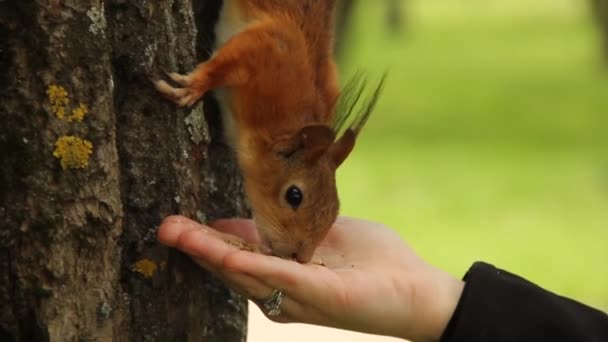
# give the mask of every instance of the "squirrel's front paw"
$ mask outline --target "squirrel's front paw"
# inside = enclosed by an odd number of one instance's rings
[[[155,88],[164,96],[178,105],[182,107],[186,106],[190,107],[202,97],[205,91],[201,84],[190,75],[184,75],[176,73],[167,73],[168,77],[182,88],[177,88],[172,86],[163,80],[154,81]]]

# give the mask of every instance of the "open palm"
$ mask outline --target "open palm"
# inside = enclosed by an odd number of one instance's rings
[[[270,318],[279,322],[301,322],[379,334],[423,340],[438,340],[453,308],[445,315],[437,301],[450,297],[458,290],[458,286],[444,287],[445,281],[449,276],[425,263],[391,229],[379,224],[348,218],[339,218],[316,251],[311,264],[305,264],[241,250],[229,242],[235,235],[252,244],[260,242],[253,221],[239,219],[218,221],[206,227],[183,217],[168,217],[161,226],[158,235],[160,242],[189,254],[195,261],[221,278],[230,286],[257,302],[269,296],[273,289],[281,290],[286,296],[281,306],[281,315]],[[449,301],[448,306],[456,306],[457,297],[454,302]]]

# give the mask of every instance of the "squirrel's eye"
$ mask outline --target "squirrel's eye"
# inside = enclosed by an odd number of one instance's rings
[[[287,202],[293,209],[297,209],[299,207],[303,200],[303,194],[301,190],[297,187],[295,186],[290,186],[285,194],[285,198]]]

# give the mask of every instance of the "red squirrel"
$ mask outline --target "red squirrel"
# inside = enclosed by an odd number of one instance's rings
[[[340,91],[333,53],[333,22],[336,0],[225,0],[216,29],[217,49],[210,58],[185,75],[174,73],[168,74],[175,87],[162,80],[155,82],[156,90],[180,106],[192,106],[208,91],[213,89],[221,106],[226,140],[236,153],[237,161],[245,182],[245,189],[262,242],[271,254],[305,263],[310,261],[316,248],[326,235],[338,215],[339,203],[335,179],[336,170],[352,151],[356,138],[372,111],[382,90],[384,77],[367,100],[361,100],[367,82],[359,73]]]

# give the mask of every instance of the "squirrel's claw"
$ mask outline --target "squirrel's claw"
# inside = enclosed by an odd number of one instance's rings
[[[191,107],[196,101],[197,100],[193,100],[193,98],[192,94],[187,94],[187,95],[179,99],[176,103],[181,107]]]
[[[167,75],[170,79],[178,84],[183,87],[187,87],[191,85],[192,81],[191,77],[188,75],[184,75],[173,72],[166,72]]]
[[[167,77],[173,82],[179,86],[176,88],[164,80],[159,80],[153,81],[156,90],[163,96],[181,107],[191,107],[200,99],[204,92],[202,87],[200,85],[191,75],[185,75],[173,72],[166,72]]]
[[[168,83],[163,80],[157,80],[153,82],[153,83],[157,91],[164,95],[168,97],[171,97],[174,88],[169,85]]]
[[[160,93],[165,97],[178,105],[182,107],[187,106],[192,106],[198,99],[192,92],[191,88],[177,88],[173,87],[163,80],[159,80],[154,82],[155,87],[159,93]]]

